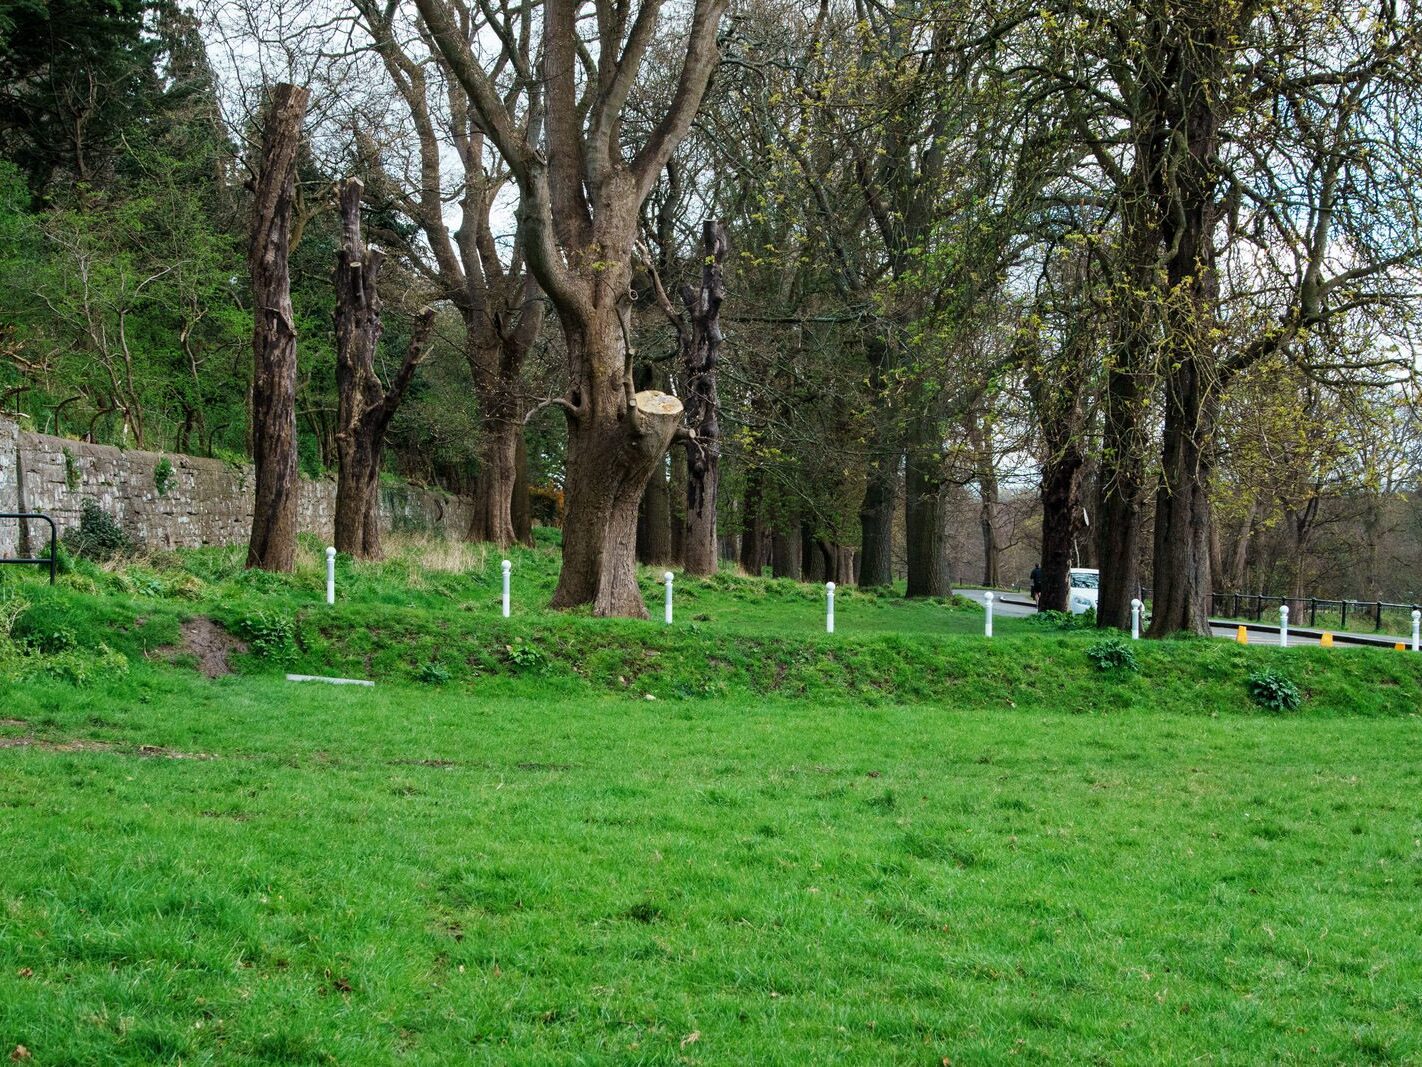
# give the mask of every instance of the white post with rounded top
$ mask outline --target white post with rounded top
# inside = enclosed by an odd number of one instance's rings
[[[826,601],[827,605],[826,626],[826,632],[832,634],[835,630],[834,605],[835,584],[832,580],[826,583]]]
[[[502,572],[502,616],[506,618],[510,617],[510,591],[511,569],[512,565],[510,560],[504,559],[501,564]]]
[[[664,575],[665,589],[665,596],[664,619],[666,625],[671,625],[673,621],[673,590],[674,574],[670,571],[666,571]]]
[[[993,636],[993,611],[994,595],[991,591],[985,592],[985,605],[986,609],[985,622],[985,637],[990,638]]]
[[[1412,613],[1412,650],[1415,652],[1422,651],[1422,610],[1414,609]]]
[[[1138,598],[1133,598],[1131,602],[1131,636],[1133,640],[1139,640],[1140,636],[1141,614],[1142,616],[1143,602]]]
[[[326,594],[326,601],[328,605],[335,605],[335,562],[337,551],[335,547],[327,547],[326,551],[327,571]]]
[[[1288,648],[1288,633],[1289,609],[1288,604],[1282,604],[1279,610],[1280,620],[1279,647],[1284,648]]]

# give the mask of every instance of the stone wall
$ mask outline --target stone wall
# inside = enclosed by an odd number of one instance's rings
[[[54,518],[62,533],[77,524],[82,500],[92,498],[143,546],[153,549],[246,543],[253,515],[253,466],[181,455],[124,450],[23,431],[14,421],[0,418],[0,512],[40,511]],[[406,486],[387,486],[381,490],[381,523],[385,530],[417,530],[451,538],[462,538],[472,518],[470,502],[438,491]],[[331,540],[336,490],[335,479],[301,479],[299,529]],[[19,522],[0,519],[0,557],[13,557],[22,550]],[[32,550],[40,549],[48,533],[44,522],[31,523]],[[171,467],[160,492],[157,475],[164,458]]]

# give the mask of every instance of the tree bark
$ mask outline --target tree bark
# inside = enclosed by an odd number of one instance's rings
[[[716,369],[722,337],[719,314],[725,291],[721,264],[726,251],[725,227],[717,221],[703,222],[701,283],[697,290],[687,286],[682,293],[690,324],[689,330],[682,330],[682,357],[687,386],[687,424],[692,433],[687,443],[686,528],[682,564],[687,574],[702,575],[715,574],[717,567],[717,503],[721,449]]]
[[[1040,609],[1046,611],[1068,611],[1069,577],[1072,561],[1076,514],[1080,506],[1079,493],[1084,456],[1073,438],[1049,456],[1043,466],[1040,490],[1042,509],[1041,584]]]
[[[515,461],[515,477],[511,509],[512,513],[515,537],[519,542],[528,546],[533,546],[531,505],[529,490],[529,472],[527,451],[524,433],[520,425],[517,435]]]
[[[807,522],[802,522],[800,529],[802,581],[819,583],[827,581],[823,555],[819,547],[819,541],[815,538],[812,526]]]
[[[683,408],[679,400],[664,393],[649,391],[637,394],[622,419],[607,411],[599,418],[580,413],[570,417],[562,568],[552,601],[554,609],[591,604],[595,616],[649,617],[636,579],[636,515],[648,478],[661,461],[677,430]]]
[[[670,495],[664,464],[659,464],[650,476],[639,509],[637,533],[637,557],[640,563],[650,565],[667,565],[672,564],[670,514]]]
[[[753,464],[747,472],[745,490],[742,503],[740,552],[739,557],[740,566],[748,575],[760,576],[764,560],[764,528],[761,512],[763,469]]]
[[[952,581],[946,530],[947,503],[939,458],[924,448],[911,448],[908,453],[906,467],[906,527],[907,597],[947,597],[952,595]]]
[[[287,573],[294,567],[299,489],[295,413],[296,335],[290,292],[289,260],[296,166],[309,90],[283,82],[274,88],[263,133],[261,160],[256,180],[248,258],[254,309],[252,412],[252,432],[255,485],[253,518],[246,566]]]
[[[433,323],[434,311],[426,309],[415,329],[404,360],[388,391],[380,382],[375,369],[375,354],[383,329],[378,285],[383,255],[366,247],[361,236],[361,181],[353,179],[342,183],[338,196],[344,235],[334,277],[336,304],[334,316],[337,347],[336,373],[338,393],[336,444],[338,475],[333,541],[338,551],[363,559],[382,558],[379,523],[379,479],[386,433],[423,355]]]
[[[795,580],[800,580],[802,571],[802,544],[799,527],[795,526],[790,533],[775,532],[772,536],[772,565],[774,577]]]

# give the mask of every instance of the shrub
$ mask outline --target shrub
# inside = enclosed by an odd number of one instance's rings
[[[245,615],[238,620],[237,627],[238,633],[248,644],[252,652],[264,658],[280,661],[291,659],[296,651],[296,627],[293,619],[279,612],[259,610]]]
[[[160,497],[166,496],[167,492],[171,489],[175,478],[175,469],[170,460],[165,456],[160,458],[155,467],[154,474],[155,489]]]
[[[1254,702],[1267,710],[1278,712],[1296,711],[1301,705],[1303,698],[1294,682],[1286,675],[1272,668],[1267,668],[1262,670],[1251,672],[1248,678],[1247,685],[1249,693]]]
[[[1134,671],[1140,669],[1132,646],[1119,636],[1108,636],[1090,645],[1086,650],[1086,654],[1099,671],[1127,670]]]
[[[547,658],[542,651],[533,645],[524,643],[521,638],[517,638],[514,644],[505,646],[508,660],[519,672],[527,673],[540,672],[547,667]]]
[[[414,679],[423,683],[434,685],[445,685],[450,679],[450,672],[442,665],[436,661],[424,661],[414,671]]]
[[[120,556],[132,553],[136,547],[134,541],[119,525],[116,520],[102,509],[93,498],[82,501],[79,526],[65,534],[64,541],[66,547],[77,556],[102,562]]]

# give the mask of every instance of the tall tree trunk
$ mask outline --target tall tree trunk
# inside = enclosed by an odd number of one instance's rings
[[[819,583],[827,581],[823,555],[820,550],[818,540],[814,535],[812,526],[807,522],[802,522],[800,529],[802,579],[807,582]]]
[[[343,233],[335,274],[336,307],[334,316],[337,345],[336,371],[338,394],[336,445],[338,477],[333,539],[337,550],[360,558],[379,559],[382,554],[379,524],[379,479],[386,432],[419,363],[433,323],[433,312],[427,309],[415,329],[404,361],[388,391],[382,385],[375,371],[375,354],[383,329],[378,288],[382,254],[365,246],[361,236],[361,181],[353,179],[342,183],[339,194]]]
[[[790,533],[775,532],[772,536],[772,565],[774,577],[795,580],[800,580],[802,571],[802,544],[799,527],[792,526]]]
[[[742,569],[752,576],[760,576],[764,558],[764,528],[761,512],[763,470],[757,465],[753,465],[747,472],[741,519],[741,537],[739,559]]]
[[[720,222],[703,222],[701,283],[698,290],[688,286],[682,291],[691,329],[682,331],[682,354],[687,386],[687,424],[691,432],[687,443],[686,530],[682,564],[689,575],[715,574],[717,566],[717,499],[719,480],[720,436],[716,368],[722,337],[719,315],[725,292],[721,263],[726,251],[725,229]]]
[[[254,198],[248,259],[254,307],[252,425],[255,477],[254,509],[246,566],[272,571],[291,572],[294,564],[299,490],[295,411],[296,335],[290,293],[289,257],[296,165],[309,90],[283,82],[274,88],[266,119]]]
[[[1079,508],[1079,490],[1084,457],[1074,440],[1069,440],[1064,446],[1050,455],[1043,466],[1040,490],[1042,507],[1041,610],[1068,611],[1069,577],[1072,561],[1076,514]]]
[[[878,403],[885,389],[885,375],[890,359],[890,345],[882,336],[871,336],[866,348],[869,370],[869,389],[877,404],[869,440],[870,455],[865,492],[860,506],[861,550],[859,557],[860,581],[864,587],[878,587],[893,584],[892,536],[900,454],[890,443],[890,432],[882,423]]]
[[[1151,636],[1162,636],[1181,631],[1208,636],[1212,581],[1210,566],[1211,507],[1209,493],[1213,463],[1212,446],[1216,414],[1210,388],[1200,378],[1198,365],[1191,374],[1180,368],[1167,375],[1167,402],[1161,474],[1156,500]]]
[[[481,435],[471,520],[467,539],[474,542],[485,542],[504,548],[520,540],[514,522],[514,492],[518,474],[517,452],[521,435],[520,413],[515,383],[501,381],[500,376],[475,369],[476,391],[481,412]],[[485,369],[499,360],[498,354],[484,352],[478,357]]]
[[[947,507],[940,458],[929,450],[926,442],[921,440],[908,453],[906,465],[906,529],[907,597],[947,597],[952,595],[952,580],[946,532]]]
[[[893,580],[893,524],[897,484],[898,454],[871,459],[865,492],[859,512],[861,532],[860,575],[865,587],[879,587],[891,585]]]
[[[515,479],[513,492],[512,513],[515,537],[521,543],[529,546],[533,545],[532,528],[532,517],[529,487],[529,469],[526,442],[521,426],[517,433],[515,464]]]
[[[981,474],[979,478],[980,497],[979,520],[984,553],[983,586],[994,590],[999,584],[1000,545],[998,540],[997,525],[999,505],[999,488],[996,474]]]

